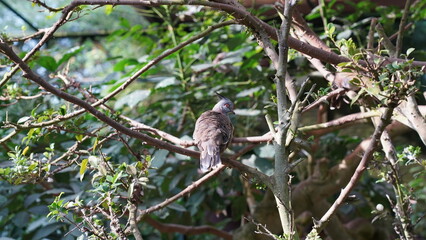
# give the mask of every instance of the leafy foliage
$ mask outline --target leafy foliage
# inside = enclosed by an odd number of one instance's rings
[[[114,26],[106,38],[53,39],[28,62],[30,67],[55,87],[92,104],[99,100],[109,98],[97,106],[100,111],[121,124],[155,137],[149,126],[185,140],[190,140],[196,118],[215,103],[214,92],[218,91],[235,101],[237,116],[232,119],[236,128],[234,136],[251,136],[262,135],[270,130],[263,121],[265,113],[276,117],[275,85],[272,79],[275,72],[259,45],[248,30],[240,25],[229,25],[216,30],[166,57],[142,73],[129,86],[123,87],[140,71],[166,52],[227,18],[223,13],[198,7],[164,6],[141,10],[136,17],[112,5],[98,9],[84,6],[79,9],[77,23],[94,16],[102,27],[103,19],[115,17]],[[136,139],[123,135],[75,105],[46,92],[33,83],[15,74],[1,90],[2,106],[0,136],[14,135],[2,143],[0,177],[4,180],[0,184],[0,226],[3,236],[26,239],[61,238],[118,239],[130,232],[132,206],[137,204],[142,211],[163,201],[180,192],[200,178],[197,162],[192,158],[148,145]],[[385,29],[392,29],[400,11],[392,7],[378,8],[368,1],[351,3],[357,11],[340,19],[343,9],[334,1],[330,1],[323,16],[317,8],[305,18],[309,20],[324,19],[325,31],[320,31],[335,51],[351,60],[337,66],[344,72],[352,72],[357,76],[350,82],[361,89],[351,103],[352,112],[362,99],[373,98],[373,103],[364,106],[375,108],[399,103],[420,89],[417,80],[423,71],[412,66],[413,60],[408,58],[414,49],[406,49],[406,62],[394,62],[384,65],[380,61],[366,67],[358,64],[359,60],[366,60],[369,55],[363,50],[367,16],[371,13],[377,14]],[[261,202],[267,187],[256,179],[248,179],[235,170],[228,169],[213,179],[200,185],[196,191],[151,214],[154,220],[187,226],[210,225],[231,231],[240,227],[242,216],[250,214],[251,204]],[[358,208],[364,218],[393,219],[396,199],[389,188],[394,187],[401,196],[403,204],[410,207],[410,221],[421,223],[426,199],[424,192],[425,162],[417,145],[404,148],[397,156],[399,168],[413,177],[400,176],[401,183],[393,181],[390,166],[384,163],[382,154],[376,155],[375,167],[356,190],[365,197],[365,204],[349,203],[350,207]],[[338,131],[305,140],[313,149],[315,159],[326,158],[331,160],[330,165],[339,164],[364,137]],[[241,157],[241,162],[268,175],[273,175],[274,146],[264,144]],[[312,69],[298,52],[292,51],[290,55],[290,74],[301,78],[310,75]],[[166,238],[162,232],[141,221],[138,225],[147,239]],[[298,168],[295,182],[300,183],[313,173],[311,162]],[[16,43],[15,47],[22,58],[36,40]],[[311,95],[311,101],[328,94],[331,87],[326,83]],[[0,73],[10,72],[10,62],[1,56],[0,64],[9,66]],[[415,231],[420,234],[426,233],[423,224],[415,224]],[[307,235],[307,239],[321,239],[315,229]],[[126,116],[145,125],[137,127],[121,116]],[[252,11],[263,19],[269,20],[262,15],[267,7]],[[212,236],[197,235],[190,239],[216,239]],[[234,145],[230,151],[237,152],[242,149],[242,145]],[[389,205],[384,203],[386,194],[392,194]],[[180,234],[170,235],[168,239],[183,239]],[[340,21],[328,22],[331,16],[339,16]],[[371,82],[364,82],[362,73],[366,72]],[[371,210],[380,203],[386,210]],[[141,15],[145,15],[151,22],[139,21]],[[385,55],[389,52],[378,50],[377,55]],[[313,124],[314,120],[305,118],[307,124]],[[423,12],[416,10],[415,16],[422,16]],[[286,240],[288,236],[273,235]],[[375,186],[373,190],[368,190],[371,183]],[[382,185],[376,183],[377,179],[382,179]],[[6,34],[2,39],[13,39]]]

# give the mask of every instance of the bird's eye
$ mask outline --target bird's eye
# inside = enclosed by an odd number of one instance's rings
[[[230,105],[229,104],[225,104],[225,107],[230,108]]]

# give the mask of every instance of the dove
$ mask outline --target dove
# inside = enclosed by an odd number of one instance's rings
[[[233,133],[233,126],[229,117],[228,114],[234,114],[234,105],[231,100],[217,93],[215,93],[219,96],[220,100],[212,109],[202,113],[196,122],[193,137],[201,153],[200,156],[200,170],[204,173],[221,166],[221,160],[220,156],[228,146],[232,139]]]

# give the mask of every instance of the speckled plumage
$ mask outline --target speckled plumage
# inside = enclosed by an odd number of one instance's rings
[[[211,110],[205,112],[197,119],[194,132],[193,137],[201,153],[200,158],[200,168],[202,172],[206,172],[217,167],[217,166],[221,164],[220,154],[225,151],[231,141],[233,134],[233,126],[227,114],[229,113],[233,113],[233,105],[229,99],[224,98]]]

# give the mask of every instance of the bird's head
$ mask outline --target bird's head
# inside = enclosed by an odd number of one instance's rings
[[[216,92],[216,93],[220,99],[220,101],[213,107],[213,111],[220,112],[224,114],[228,114],[230,113],[235,114],[234,111],[234,105],[232,102],[232,101]]]

